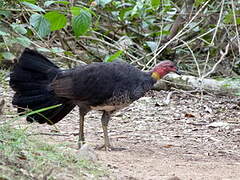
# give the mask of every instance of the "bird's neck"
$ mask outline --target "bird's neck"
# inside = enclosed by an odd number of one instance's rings
[[[151,77],[156,80],[160,80],[161,79],[161,75],[157,72],[155,71],[151,73]]]

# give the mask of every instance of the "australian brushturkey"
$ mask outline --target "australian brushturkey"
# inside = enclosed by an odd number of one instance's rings
[[[148,72],[143,72],[128,63],[123,62],[101,63],[94,63],[67,70],[61,70],[44,56],[35,51],[29,49],[25,49],[15,66],[10,76],[10,85],[16,93],[15,94],[12,103],[18,107],[18,112],[22,112],[27,109],[36,110],[43,108],[49,107],[54,105],[61,104],[61,106],[38,113],[27,116],[27,121],[31,122],[36,121],[40,123],[47,123],[51,125],[56,123],[66,116],[76,105],[79,106],[80,113],[79,130],[79,139],[78,144],[80,149],[82,143],[84,143],[84,116],[91,110],[98,110],[103,111],[102,119],[101,119],[104,136],[104,145],[105,149],[109,149],[110,145],[107,128],[110,117],[113,112],[126,106],[143,96],[148,91],[149,91],[158,80],[169,72],[177,72],[177,68],[173,62],[169,61],[163,61],[154,67],[152,71]]]

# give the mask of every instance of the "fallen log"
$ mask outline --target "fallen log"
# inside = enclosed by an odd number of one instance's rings
[[[218,79],[200,78],[188,75],[182,75],[172,74],[172,73],[167,75],[164,79],[156,83],[154,90],[169,90],[174,87],[174,88],[179,89],[191,91],[194,90],[199,92],[203,91],[219,95],[233,95],[235,96],[240,95],[240,78],[226,78]]]

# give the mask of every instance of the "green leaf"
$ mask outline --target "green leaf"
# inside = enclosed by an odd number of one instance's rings
[[[44,1],[44,6],[47,7],[48,7],[56,2],[57,1],[46,1],[45,3]]]
[[[45,12],[45,10],[38,6],[31,3],[25,2],[23,2],[21,3],[28,7],[36,11],[43,12]]]
[[[49,49],[41,47],[42,48],[37,48],[37,51],[44,52],[51,52]]]
[[[59,104],[55,105],[44,108],[32,111],[22,116],[27,116],[32,115],[38,113],[39,113],[52,109],[56,108],[62,105],[63,104]]]
[[[194,6],[199,6],[205,3],[207,0],[195,0],[194,4],[196,5]]]
[[[11,26],[15,32],[19,33],[20,34],[26,34],[27,32],[26,28],[21,24],[13,23],[12,22]]]
[[[90,12],[84,9],[81,9],[80,14],[78,16],[74,16],[72,20],[72,25],[73,31],[75,36],[78,37],[81,35],[85,34],[89,29],[90,27],[92,18],[91,13],[88,13]]]
[[[134,8],[130,7],[126,7],[128,8],[121,8],[119,15],[119,18],[122,20],[126,19],[131,13],[131,10]]]
[[[229,13],[225,15],[224,19],[224,23],[229,24],[233,24],[234,22],[234,17],[233,12],[229,12]],[[240,18],[238,17],[236,17],[236,22],[238,26],[240,23]],[[240,12],[240,11],[237,11],[236,14],[239,14]]]
[[[111,56],[107,56],[104,60],[104,62],[111,62],[115,60],[120,56],[121,56],[123,52],[124,51],[120,50],[118,51],[112,55]]]
[[[44,4],[45,7],[48,7],[53,4],[62,4],[67,5],[71,3],[68,1],[46,1]]]
[[[11,11],[1,10],[0,11],[0,15],[2,15],[6,17],[8,17],[12,14]]]
[[[36,4],[36,0],[21,0],[21,2],[27,2],[32,4]]]
[[[10,60],[14,60],[16,57],[10,52],[4,52],[0,54],[2,55],[4,59]]]
[[[239,25],[240,25],[240,18],[238,18],[240,17],[236,18],[236,24]]]
[[[89,13],[95,16],[96,16],[95,12],[94,12],[91,10],[87,8],[82,8],[74,6],[70,8],[70,13],[71,11],[72,15],[76,16],[80,15],[82,10],[88,11]]]
[[[30,18],[30,22],[31,26],[35,27],[34,28],[40,36],[40,37],[44,37],[48,35],[50,32],[50,26],[49,22],[45,19],[43,15],[37,14],[32,14]]]
[[[76,16],[80,15],[81,11],[81,8],[79,7],[74,6],[70,8],[71,13],[75,16]]]
[[[98,4],[96,5],[99,5],[103,7],[107,6],[105,5],[111,2],[113,0],[96,0],[94,1]]]
[[[61,48],[57,47],[53,47],[52,49],[51,47],[51,52],[56,53],[61,53],[65,51]]]
[[[44,16],[48,21],[50,24],[50,30],[53,31],[61,29],[66,25],[67,21],[67,20],[66,16],[56,11],[51,11],[53,12],[49,12],[44,15]]]
[[[151,50],[153,52],[157,49],[158,45],[158,43],[153,41],[146,41],[146,44]]]
[[[0,36],[9,36],[10,34],[6,32],[0,30]]]
[[[25,47],[29,47],[31,44],[31,40],[29,38],[22,36],[24,37],[18,37],[16,38],[16,42],[17,42],[23,46]]]
[[[225,23],[229,24],[233,22],[233,13],[229,13],[225,15],[224,19],[224,23]]]
[[[153,9],[158,9],[160,5],[160,0],[151,0],[151,5]]]

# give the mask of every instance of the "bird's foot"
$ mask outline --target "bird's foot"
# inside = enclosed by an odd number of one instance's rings
[[[101,146],[97,146],[96,149],[98,150],[102,150],[103,149],[108,152],[111,151],[123,151],[127,149],[125,148],[119,147],[121,148],[117,147],[114,147],[110,145],[106,146],[105,144]]]
[[[81,148],[85,143],[85,141],[78,141],[78,149],[82,149]]]
[[[101,150],[104,149],[106,151],[110,151],[114,150],[113,145],[112,147],[109,143],[109,145],[104,144],[98,147],[96,147],[97,150]]]

